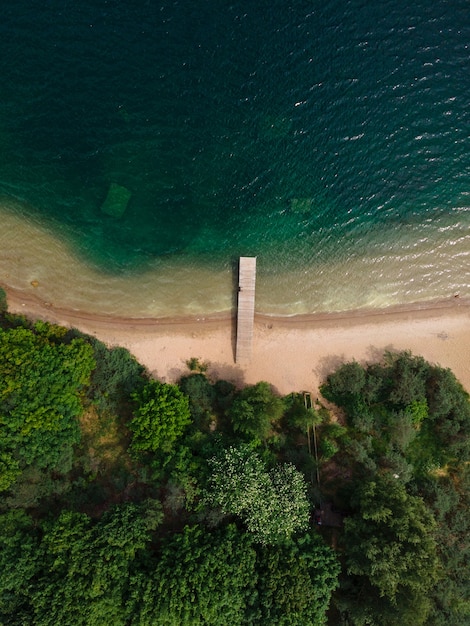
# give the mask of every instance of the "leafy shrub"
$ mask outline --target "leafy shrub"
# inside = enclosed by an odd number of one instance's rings
[[[204,373],[208,370],[209,364],[205,362],[201,362],[198,358],[194,357],[192,357],[186,361],[186,364],[188,368],[191,372],[200,373]]]
[[[319,444],[319,451],[321,456],[323,460],[328,460],[332,457],[337,453],[339,449],[337,445],[334,441],[327,437],[321,437]]]
[[[292,393],[287,396],[284,399],[285,412],[282,419],[282,424],[286,427],[293,430],[299,430],[304,432],[314,424],[319,424],[322,418],[314,408],[306,408],[303,394],[299,393]]]

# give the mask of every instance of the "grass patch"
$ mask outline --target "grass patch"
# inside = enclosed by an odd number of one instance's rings
[[[118,466],[132,470],[132,462],[127,452],[130,437],[129,433],[116,416],[106,412],[101,412],[91,405],[80,419],[80,426],[82,434],[80,462],[86,474],[101,475],[106,475]]]

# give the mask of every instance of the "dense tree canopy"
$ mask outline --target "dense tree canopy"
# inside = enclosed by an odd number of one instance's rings
[[[66,470],[67,460],[71,455],[71,448],[81,439],[77,418],[83,411],[81,395],[89,383],[91,372],[94,366],[93,351],[89,344],[77,338],[65,343],[54,332],[55,328],[38,324],[35,330],[20,327],[4,330],[0,328],[0,424],[2,431],[0,446],[0,485],[3,490],[7,489],[24,468],[33,464],[39,468]]]
[[[387,475],[382,477],[378,476],[372,481],[360,485],[352,500],[353,506],[357,507],[357,513],[345,519],[345,535],[344,539],[348,572],[356,576],[364,576],[378,591],[380,596],[385,596],[394,605],[398,593],[407,591],[418,592],[426,592],[437,579],[438,562],[436,555],[436,542],[434,536],[436,524],[430,512],[421,498],[407,494],[404,484],[392,477]]]
[[[196,626],[200,625],[223,626],[230,624],[243,626],[244,617],[253,598],[256,579],[254,575],[256,555],[249,537],[238,531],[233,525],[208,534],[201,526],[187,526],[182,533],[166,539],[153,570],[146,576],[138,575],[134,583],[136,589],[140,586],[136,624],[140,626],[150,626],[154,624],[164,624],[174,626]]]
[[[423,486],[423,495],[429,503],[435,519],[438,524],[437,548],[442,570],[441,579],[435,587],[431,595],[432,604],[428,624],[435,626],[460,626],[470,621],[470,587],[468,583],[470,576],[470,543],[467,539],[470,535],[470,467],[467,463],[460,471],[455,469],[427,481]]]
[[[0,313],[0,619],[0,623],[11,626],[50,626],[58,624],[135,626],[174,625],[320,626],[327,623],[349,626],[460,626],[470,621],[469,567],[470,433],[470,399],[452,373],[408,353],[386,354],[381,362],[363,366],[355,362],[342,365],[326,379],[322,394],[342,410],[331,411],[318,400],[313,408],[306,408],[304,393],[280,398],[266,382],[238,389],[229,381],[213,381],[196,359],[189,360],[194,369],[175,386],[154,381],[126,350],[108,347],[74,330]]]
[[[450,463],[458,463],[470,459],[470,404],[468,395],[450,371],[427,363],[422,357],[417,357],[405,352],[397,354],[385,354],[384,364],[374,364],[363,368],[355,362],[342,365],[336,372],[329,376],[322,388],[324,396],[337,404],[345,410],[348,423],[354,433],[356,456],[365,465],[372,469],[378,463],[388,465],[393,468],[398,453],[406,463],[410,463],[415,474],[422,474]],[[380,437],[368,442],[369,436],[373,439],[378,432]]]
[[[326,615],[332,594],[338,583],[339,563],[331,549],[326,546],[316,534],[306,534],[298,539],[286,542],[274,548],[270,546],[258,548],[258,593],[262,600],[258,605],[258,615],[253,624],[288,626],[320,626],[326,623]]]
[[[56,520],[44,522],[39,529],[26,515],[15,512],[0,516],[1,537],[0,564],[0,613],[1,623],[46,626],[65,624],[96,626],[107,623],[119,626],[127,623],[126,597],[131,573],[138,565],[150,538],[150,533],[159,521],[149,507],[130,505],[113,508],[96,524],[85,514],[63,511]]]
[[[102,624],[148,626],[156,624],[180,626],[253,626],[277,624],[281,626],[319,626],[324,624],[331,594],[336,586],[339,564],[332,552],[317,535],[306,535],[296,542],[292,541],[273,547],[256,547],[251,537],[232,524],[210,531],[200,525],[187,526],[179,533],[165,536],[157,553],[150,551],[150,531],[155,530],[154,516],[146,508],[127,505],[111,509],[98,523],[83,514],[63,510],[58,519],[37,526],[26,514],[15,512],[0,516],[0,621],[12,625],[51,626],[57,624],[96,626]]]
[[[346,445],[337,456],[336,462],[347,467],[354,477],[356,488],[347,499],[347,506],[354,508],[355,514],[345,520],[345,539],[350,576],[343,576],[342,591],[338,603],[350,624],[459,624],[470,618],[470,606],[467,581],[470,576],[470,562],[467,548],[469,487],[466,462],[469,457],[470,409],[469,396],[450,371],[428,363],[422,358],[405,352],[397,354],[386,353],[383,362],[362,367],[357,363],[346,364],[330,375],[322,389],[324,395],[343,409],[347,426]],[[435,585],[437,570],[442,576]]]

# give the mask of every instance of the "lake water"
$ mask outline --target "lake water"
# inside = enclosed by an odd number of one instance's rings
[[[211,2],[188,0],[161,2],[18,0],[3,12],[0,30],[0,281],[58,305],[111,314],[147,316],[206,313],[231,309],[236,261],[240,255],[258,256],[257,310],[280,314],[336,311],[470,295],[470,48],[470,6],[466,0],[434,0],[367,2],[357,0],[295,1],[290,0]]]

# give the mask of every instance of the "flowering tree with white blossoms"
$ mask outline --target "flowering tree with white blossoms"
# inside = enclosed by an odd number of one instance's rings
[[[310,509],[306,489],[306,483],[301,473],[292,464],[281,464],[269,472],[258,454],[245,445],[226,449],[221,455],[210,459],[211,475],[206,501],[211,506],[219,507],[223,513],[237,515],[242,520],[257,542],[265,545],[278,543],[288,538],[295,532],[308,528]]]

